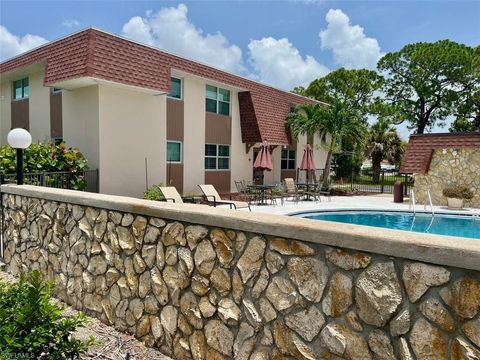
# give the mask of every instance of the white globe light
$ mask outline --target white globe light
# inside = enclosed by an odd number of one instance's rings
[[[16,128],[11,130],[8,134],[7,139],[9,145],[14,148],[19,149],[25,149],[29,147],[32,142],[32,138],[30,133],[26,130],[22,128]]]

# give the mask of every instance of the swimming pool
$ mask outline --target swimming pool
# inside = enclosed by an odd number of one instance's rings
[[[363,210],[350,210],[346,211],[332,211],[312,212],[293,215],[310,219],[355,224],[409,231],[444,235],[471,238],[480,240],[480,217],[458,215],[436,214],[432,218],[432,214],[418,213],[414,215],[408,212],[387,212]]]

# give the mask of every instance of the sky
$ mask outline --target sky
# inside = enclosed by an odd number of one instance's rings
[[[178,54],[286,90],[291,90],[294,86],[305,85],[339,67],[374,69],[379,58],[385,53],[398,50],[408,43],[447,39],[473,46],[480,44],[480,1],[360,1],[300,0],[266,1],[16,1],[0,0],[0,60],[4,60],[47,42],[91,26]],[[399,126],[402,137],[409,136],[405,126]]]

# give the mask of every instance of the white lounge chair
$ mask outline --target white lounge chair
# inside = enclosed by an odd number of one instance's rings
[[[182,198],[175,187],[171,186],[172,187],[159,187],[159,188],[163,195],[165,199],[165,201],[170,202],[168,201],[178,204],[182,204],[184,203]]]
[[[225,200],[222,199],[213,185],[208,184],[206,185],[198,185],[205,197],[206,201],[213,205],[215,207],[218,205],[229,205],[231,209],[234,208],[234,209],[247,208],[251,211],[250,205],[246,202],[239,201]]]

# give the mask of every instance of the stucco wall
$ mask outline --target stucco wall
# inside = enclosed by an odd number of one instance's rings
[[[225,210],[198,205],[161,204],[140,200],[41,188],[8,186],[4,188],[6,239],[5,263],[14,275],[37,267],[47,278],[57,281],[56,293],[59,298],[117,328],[130,333],[176,359],[292,359],[396,359],[474,359],[480,356],[479,322],[480,302],[480,247],[475,240],[456,239],[455,246],[450,247],[452,238],[385,230],[371,235],[360,227],[347,225],[343,228],[309,220]],[[365,248],[378,250],[366,253]],[[448,266],[461,263],[463,267]]]
[[[0,146],[7,145],[7,135],[11,128],[11,112],[12,86],[10,81],[0,82]]]
[[[99,85],[99,163],[100,193],[128,196],[141,197],[147,186],[145,162],[147,157],[148,169],[148,186],[166,182],[166,95],[154,96],[150,94],[103,85]]]
[[[91,169],[98,169],[100,165],[99,150],[99,89],[97,85],[63,91],[62,98],[63,137],[68,146],[78,147],[88,160]]]
[[[415,194],[419,203],[425,203],[427,190],[430,189],[433,205],[447,205],[447,199],[443,195],[443,189],[452,185],[468,186],[474,193],[474,198],[469,201],[465,200],[464,205],[468,207],[480,207],[480,149],[436,149],[433,155],[427,175],[415,174]]]
[[[44,80],[44,72],[40,72],[29,75],[29,84],[30,88],[29,103],[29,122],[30,132],[32,136],[32,140],[35,142],[47,142],[51,140],[50,121],[50,88],[44,86],[43,82]]]
[[[253,165],[254,161],[253,156],[253,146],[249,150],[247,154],[246,149],[246,145],[242,141],[240,117],[238,99],[238,91],[233,91],[231,99],[232,127],[231,148],[231,191],[237,192],[234,181],[251,181],[253,178]]]
[[[184,193],[190,192],[199,193],[198,184],[204,181],[204,166],[205,126],[205,82],[200,79],[186,77],[184,80],[184,127],[185,131],[184,136]]]

